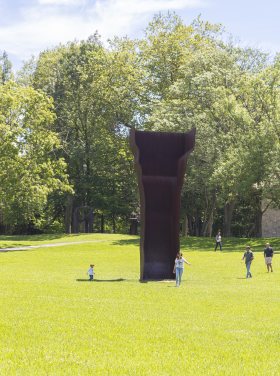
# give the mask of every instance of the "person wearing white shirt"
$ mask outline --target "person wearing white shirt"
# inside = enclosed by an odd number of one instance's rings
[[[89,280],[92,281],[94,280],[94,266],[95,265],[91,264],[89,269],[88,270],[87,274],[89,275]]]
[[[217,234],[215,239],[216,239],[215,251],[216,251],[218,246],[220,249],[221,252],[222,250],[222,242],[221,231],[219,230]]]
[[[178,253],[176,258],[175,261],[173,273],[175,273],[176,277],[176,287],[179,287],[181,283],[182,276],[184,268],[184,263],[188,264],[186,265],[191,265],[187,260],[183,258],[183,254],[182,253]]]

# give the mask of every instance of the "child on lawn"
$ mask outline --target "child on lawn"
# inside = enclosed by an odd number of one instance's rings
[[[94,280],[94,266],[95,265],[91,264],[89,269],[87,273],[89,276],[89,280],[92,281]]]

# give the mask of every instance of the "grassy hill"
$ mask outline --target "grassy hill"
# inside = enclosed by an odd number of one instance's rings
[[[224,252],[213,252],[213,239],[189,238],[181,240],[184,255],[193,265],[185,268],[182,287],[176,289],[174,281],[139,283],[139,238],[122,235],[95,234],[70,236],[58,235],[27,237],[0,237],[0,248],[15,246],[60,243],[70,243],[66,245],[0,253],[0,313],[0,375],[121,375],[224,375],[280,375],[279,345],[280,341],[280,258],[277,253],[273,259],[274,273],[267,274],[261,252],[265,239],[224,239]],[[245,279],[245,267],[241,259],[244,246],[249,243],[256,252],[252,269],[253,279]],[[86,273],[90,263],[95,263],[96,282],[88,283]],[[280,249],[280,239],[270,241],[276,251]]]

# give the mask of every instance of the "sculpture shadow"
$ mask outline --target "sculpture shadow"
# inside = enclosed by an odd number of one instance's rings
[[[95,279],[92,281],[88,279],[76,279],[77,282],[92,282],[90,283],[95,282],[121,282],[126,281],[126,279],[120,278],[116,279]]]

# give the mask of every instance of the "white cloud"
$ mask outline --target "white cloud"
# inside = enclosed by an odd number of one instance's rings
[[[123,35],[128,34],[134,30],[139,29],[140,25],[143,30],[147,25],[147,18],[153,16],[156,12],[172,10],[177,11],[189,8],[199,7],[203,5],[202,1],[198,0],[138,0],[97,0],[92,13],[98,21],[100,31],[103,36],[111,36],[114,34]]]
[[[121,0],[96,0],[96,9],[99,11],[106,12],[106,14],[108,9],[111,13],[115,12],[116,17],[119,12],[122,14],[131,14],[135,16],[147,13],[151,13],[160,11],[173,10],[177,10],[202,6],[203,2],[199,0],[143,0],[139,1]]]
[[[27,59],[32,55],[36,55],[41,51],[47,48],[51,48],[60,43],[64,43],[70,40],[78,39],[85,39],[97,30],[101,35],[103,40],[115,36],[134,35],[147,26],[147,22],[151,19],[154,13],[170,10],[179,11],[184,9],[204,6],[206,4],[200,0],[82,0],[37,0],[37,3],[31,2],[29,6],[26,2],[23,8],[18,10],[21,17],[17,19],[11,18],[12,23],[0,26],[0,42],[1,50],[6,50],[9,56],[13,56],[18,66],[18,61]]]
[[[74,5],[79,6],[79,5],[84,2],[81,0],[38,0],[39,5],[53,5],[58,6],[63,5],[69,6]]]

